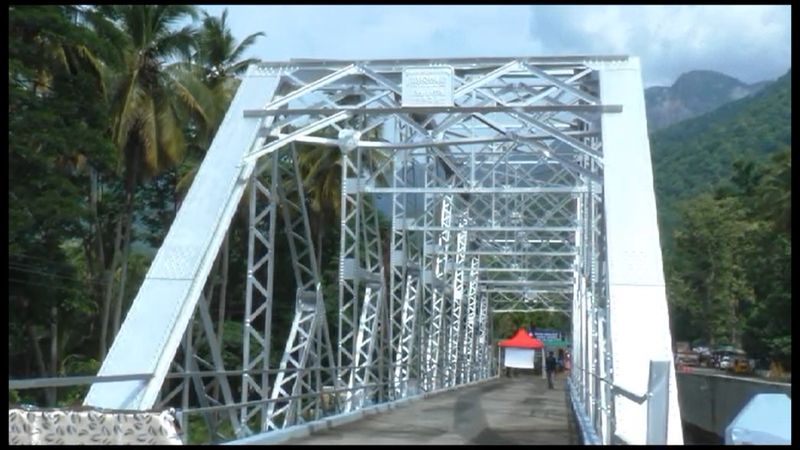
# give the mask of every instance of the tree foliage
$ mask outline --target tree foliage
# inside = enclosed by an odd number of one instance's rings
[[[733,167],[733,175],[713,192],[703,193],[683,203],[681,209],[683,226],[675,232],[675,249],[667,265],[668,288],[673,314],[673,327],[680,340],[701,340],[712,345],[723,343],[742,346],[753,355],[781,362],[784,367],[791,367],[791,298],[790,273],[791,269],[790,192],[791,152],[788,148],[775,154],[766,162],[758,164],[737,162]]]
[[[791,71],[753,96],[729,103],[708,114],[676,124],[651,135],[654,178],[673,331],[676,339],[742,346],[756,357],[770,358],[790,367],[791,343],[790,321],[791,191],[791,87]]]
[[[199,164],[234,92],[240,56],[255,38],[237,45],[226,28],[222,33],[235,53],[224,61],[235,66],[212,81],[202,77],[211,69],[192,59],[195,54],[207,54],[206,46],[216,45],[212,38],[197,39],[201,34],[194,24],[179,26],[182,21],[199,18],[193,6],[10,6],[9,11],[9,208],[10,287],[9,374],[13,377],[50,376],[94,370],[146,272],[154,252],[146,250],[159,246],[178,208],[178,165],[186,174]],[[80,390],[59,390],[58,399],[71,402]],[[234,278],[228,288],[242,293],[244,281]],[[244,249],[241,230],[230,233]],[[55,390],[47,391],[47,404],[55,403]],[[24,390],[20,399],[33,401]],[[247,260],[239,253],[236,261]]]
[[[791,144],[791,70],[789,72],[755,95],[731,102],[705,115],[678,123],[652,134],[651,139],[654,181],[659,213],[659,223],[662,230],[662,243],[669,249],[672,245],[673,232],[681,225],[677,205],[682,201],[704,192],[711,191],[720,182],[732,174],[734,160],[755,162]]]

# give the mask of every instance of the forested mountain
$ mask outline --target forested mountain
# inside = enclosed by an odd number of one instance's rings
[[[756,93],[771,82],[766,81],[749,85],[737,79],[718,72],[705,70],[698,70],[683,73],[671,87],[657,86],[646,89],[645,94],[648,127],[651,132],[662,129],[675,123],[707,113],[729,102],[737,100]]]
[[[757,160],[791,145],[791,70],[756,95],[731,102],[708,114],[679,123],[651,134],[650,141],[660,225],[662,229],[662,242],[669,244],[671,234],[677,223],[675,206],[677,201],[711,189],[718,183],[733,174],[733,163],[737,160]]]

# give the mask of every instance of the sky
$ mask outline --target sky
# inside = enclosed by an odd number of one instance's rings
[[[751,83],[779,77],[791,67],[791,5],[748,6],[742,5],[684,6],[624,5],[612,6],[590,5],[557,6],[503,5],[435,6],[413,5],[244,5],[226,6],[204,5],[203,9],[217,16],[227,7],[229,24],[237,40],[259,31],[266,33],[266,38],[260,38],[246,55],[270,61],[282,61],[294,58],[367,59],[614,54],[625,54],[641,58],[644,86],[671,85],[679,75],[691,70],[715,70]]]

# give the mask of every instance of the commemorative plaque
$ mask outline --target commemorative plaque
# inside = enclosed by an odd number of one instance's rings
[[[453,67],[428,67],[426,68],[408,68],[403,70],[402,79],[402,106],[424,107],[428,106],[453,107]]]

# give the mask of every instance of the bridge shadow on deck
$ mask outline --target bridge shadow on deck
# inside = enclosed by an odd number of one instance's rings
[[[288,441],[287,444],[331,444],[335,445],[440,444],[515,445],[566,445],[574,442],[568,423],[568,413],[564,388],[565,375],[556,376],[555,389],[548,390],[546,381],[537,376],[528,374],[512,378],[502,378],[478,385],[430,397],[384,413],[370,416],[356,422],[339,427],[316,432],[305,438]]]

